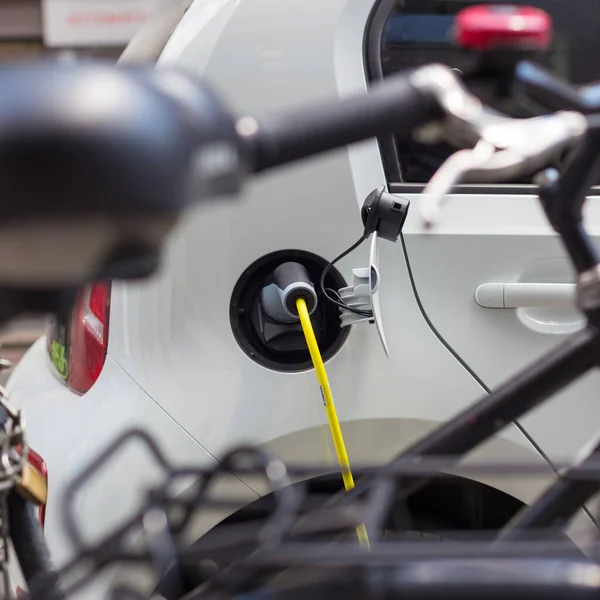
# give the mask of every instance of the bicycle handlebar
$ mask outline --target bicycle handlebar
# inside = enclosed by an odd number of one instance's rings
[[[402,73],[389,78],[385,82],[371,87],[368,94],[320,104],[257,121],[254,129],[252,121],[242,120],[238,132],[244,136],[244,124],[250,128],[251,133],[246,137],[253,147],[253,171],[257,172],[340,147],[391,132],[406,136],[421,125],[443,118],[444,114],[433,92],[418,85],[411,77],[411,73]]]
[[[577,87],[551,73],[538,65],[528,61],[524,61],[516,66],[515,79],[517,86],[516,93],[525,96],[529,101],[533,101],[546,110],[574,110],[586,114],[596,114],[600,112],[600,82],[593,83],[583,86]]]
[[[144,277],[155,269],[162,244],[180,214],[191,202],[238,193],[247,172],[255,173],[385,133],[409,136],[423,126],[438,122],[437,133],[459,147],[468,147],[490,132],[506,152],[489,172],[481,168],[478,176],[489,179],[513,176],[519,165],[547,161],[549,150],[553,152],[572,138],[574,114],[554,116],[559,134],[554,140],[535,133],[553,130],[548,124],[529,123],[527,135],[518,128],[526,124],[486,110],[448,68],[434,64],[388,78],[364,94],[323,102],[317,105],[258,120],[248,117],[236,119],[209,87],[182,72],[139,68],[116,68],[100,64],[57,64],[10,67],[0,73],[0,184],[4,197],[19,199],[4,206],[0,235],[0,256],[10,257],[10,261],[0,261],[0,285],[39,290],[79,285],[91,279]],[[510,134],[498,139],[499,124],[521,132],[520,139],[539,140],[539,147],[511,147]],[[48,252],[48,240],[59,238],[64,252]],[[577,121],[580,130],[586,122]]]
[[[215,94],[204,84],[183,73],[137,68],[116,68],[98,64],[37,64],[7,68],[0,75],[0,187],[4,197],[16,200],[5,203],[0,228],[0,254],[11,260],[0,260],[0,285],[31,289],[52,289],[78,285],[92,278],[132,278],[149,275],[155,267],[162,242],[183,210],[193,201],[238,193],[247,171],[260,171],[392,130],[407,136],[414,127],[443,115],[432,93],[412,83],[410,75],[399,76],[362,96],[333,101],[257,122],[250,119],[236,120]],[[48,240],[61,239],[62,253],[48,252]],[[248,124],[258,123],[254,130],[248,130]],[[67,247],[71,238],[76,247]]]

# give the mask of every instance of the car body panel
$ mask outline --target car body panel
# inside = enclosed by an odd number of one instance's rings
[[[268,253],[288,248],[303,249],[331,259],[354,241],[361,232],[359,209],[367,193],[385,181],[377,144],[371,141],[268,174],[248,184],[242,196],[198,208],[181,224],[168,249],[163,271],[155,281],[116,287],[113,292],[110,356],[212,455],[219,455],[232,439],[263,444],[301,432],[322,431],[325,421],[313,372],[286,374],[269,371],[248,358],[235,342],[229,322],[229,300],[236,281],[250,263]],[[354,0],[308,1],[296,6],[264,0],[225,2],[197,0],[189,9],[161,57],[158,67],[178,66],[205,78],[240,114],[262,114],[329,97],[336,97],[366,89],[361,42],[372,3]],[[451,416],[484,392],[430,331],[415,302],[399,245],[385,244],[381,246],[382,306],[393,359],[385,359],[375,329],[365,325],[354,328],[344,348],[327,364],[341,420],[353,424],[361,450],[350,453],[352,459],[362,461],[398,451],[424,430]],[[371,424],[378,419],[398,420],[398,431],[407,432],[400,422],[415,423],[415,435],[404,434],[383,440]],[[543,461],[522,432],[511,426],[501,437],[528,450],[533,460]],[[352,269],[367,264],[367,247],[340,263],[341,270],[348,280]],[[325,461],[332,455],[323,434],[319,457]]]
[[[442,224],[430,233],[423,235],[416,210],[407,219],[407,247],[419,295],[425,311],[438,331],[487,386],[492,388],[566,339],[569,334],[585,326],[585,317],[573,308],[542,308],[496,309],[482,308],[475,300],[475,290],[481,284],[493,282],[525,282],[568,283],[573,281],[574,275],[559,239],[550,226],[535,195],[455,195],[445,204]],[[556,461],[572,460],[587,441],[595,437],[600,427],[597,390],[600,383],[600,375],[592,372],[522,419],[522,423],[546,454]],[[600,233],[600,198],[590,198],[586,210],[586,227],[597,237]]]

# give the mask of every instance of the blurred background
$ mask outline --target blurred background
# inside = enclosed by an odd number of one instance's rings
[[[0,0],[0,65],[22,60],[50,57],[97,58],[116,61],[129,42],[141,27],[154,17],[178,4],[182,0]],[[16,363],[32,343],[45,332],[45,321],[38,319],[23,319],[0,331],[0,355]],[[9,374],[4,372],[0,374],[0,383],[4,384]]]

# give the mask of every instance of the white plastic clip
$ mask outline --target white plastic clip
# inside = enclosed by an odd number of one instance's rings
[[[373,315],[371,316],[356,313],[340,307],[341,319],[341,326],[344,327],[365,322],[374,322],[376,326],[383,348],[389,359],[390,355],[382,324],[382,317],[379,296],[379,291],[381,279],[378,267],[379,257],[379,245],[377,232],[373,232],[371,240],[369,267],[353,269],[353,285],[342,288],[338,291],[341,301],[349,307]]]

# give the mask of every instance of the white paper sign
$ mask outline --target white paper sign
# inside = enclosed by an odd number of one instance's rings
[[[52,47],[120,46],[127,44],[135,34],[150,18],[174,5],[180,0],[43,0],[43,24],[45,45]]]

